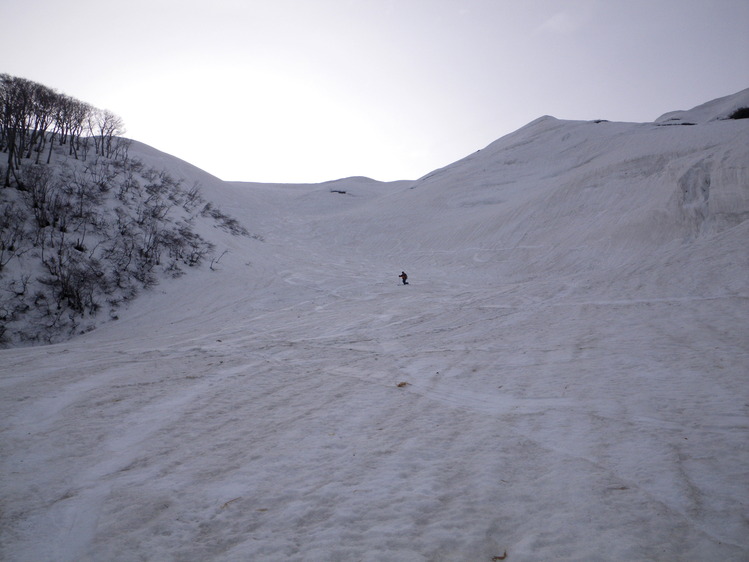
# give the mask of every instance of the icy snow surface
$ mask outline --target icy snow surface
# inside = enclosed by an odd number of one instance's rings
[[[363,561],[480,561],[601,560],[749,560],[749,121],[706,119],[694,126],[560,121],[546,116],[466,158],[417,181],[382,184],[361,177],[314,185],[227,184],[141,144],[132,151],[204,186],[203,193],[265,240],[232,237],[218,230],[208,233],[225,254],[217,265],[155,288],[111,323],[65,344],[0,351],[1,477],[0,558],[10,561],[248,560]],[[400,285],[400,270],[409,273],[410,286]]]

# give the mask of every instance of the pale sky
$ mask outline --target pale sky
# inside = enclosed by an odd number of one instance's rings
[[[276,182],[319,182],[358,174],[381,180],[414,179],[465,156],[543,115],[572,120],[652,121],[665,112],[689,108],[749,87],[749,0],[122,0],[0,0],[0,72],[30,79],[122,116],[128,136],[188,161],[225,180]]]

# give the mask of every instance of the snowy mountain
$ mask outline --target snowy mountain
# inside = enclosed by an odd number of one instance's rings
[[[240,238],[207,222],[196,226],[222,257],[213,263],[141,294],[113,321],[62,344],[0,351],[2,423],[0,558],[17,561],[128,560],[514,560],[746,560],[749,556],[749,251],[749,121],[730,117],[749,105],[749,89],[688,111],[669,113],[651,123],[582,122],[543,117],[473,154],[415,181],[382,183],[360,177],[309,185],[230,184],[137,142],[130,152],[188,184],[201,183],[203,196],[259,235]],[[409,274],[410,286],[400,285],[401,269]]]

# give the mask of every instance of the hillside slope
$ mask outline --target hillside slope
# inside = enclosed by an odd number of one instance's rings
[[[749,121],[724,119],[728,107],[749,106],[746,90],[718,104],[695,125],[574,122],[543,117],[464,159],[413,182],[383,184],[358,177],[317,185],[270,185],[220,182],[181,162],[142,148],[188,184],[199,176],[206,195],[263,238],[236,237],[204,224],[225,256],[215,264],[142,294],[119,319],[62,345],[0,351],[2,427],[0,557],[11,560],[487,560],[506,555],[508,560],[745,560],[749,554],[749,449],[749,338],[749,220]],[[400,285],[397,275],[405,268],[411,285]]]

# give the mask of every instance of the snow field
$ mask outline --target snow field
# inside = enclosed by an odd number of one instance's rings
[[[265,240],[237,240],[218,232],[219,246],[230,250],[216,271],[201,270],[141,297],[121,319],[63,345],[0,351],[2,423],[0,553],[5,560],[123,560],[488,561],[507,552],[507,560],[746,560],[749,550],[749,453],[747,227],[747,129],[743,122],[709,122],[691,126],[563,122],[547,117],[420,181],[383,184],[358,178],[314,186],[227,185],[177,162],[184,175],[204,181],[214,199]],[[396,279],[402,268],[409,272],[409,287]]]

